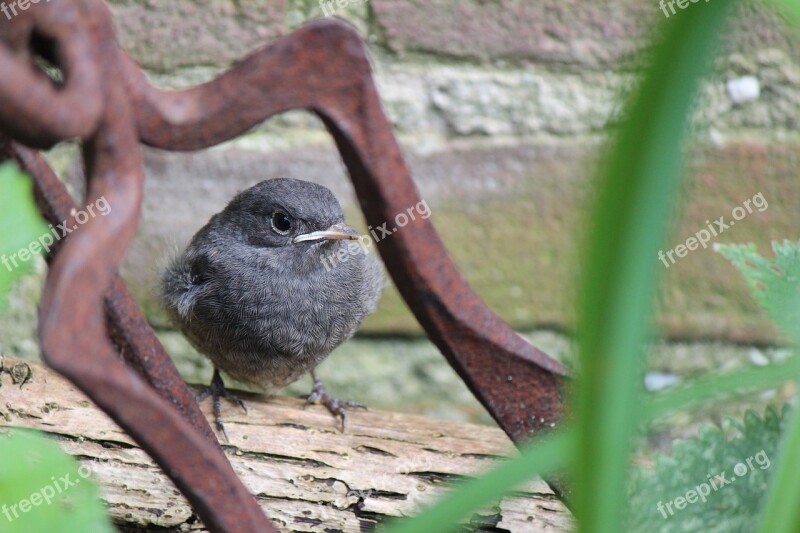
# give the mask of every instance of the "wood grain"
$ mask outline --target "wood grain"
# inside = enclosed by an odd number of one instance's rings
[[[369,531],[388,518],[414,514],[450,490],[453,481],[485,472],[500,458],[517,453],[504,433],[496,428],[380,411],[357,411],[350,413],[346,433],[340,433],[336,422],[324,408],[314,406],[304,410],[301,399],[243,394],[249,413],[223,401],[223,412],[230,441],[222,445],[238,475],[282,531],[333,533]],[[111,514],[121,531],[139,531],[160,528],[177,531],[205,531],[203,526],[175,487],[144,452],[78,390],[40,364],[32,363],[32,381],[21,386],[13,383],[8,371],[23,362],[5,358],[6,372],[0,376],[0,426],[34,428],[52,435],[64,450],[91,468]],[[554,532],[572,529],[571,515],[539,478],[520,486],[514,494],[470,517],[467,530],[499,532]],[[210,400],[202,405],[205,415],[210,416]]]

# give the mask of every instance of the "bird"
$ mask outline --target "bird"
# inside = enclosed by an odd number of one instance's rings
[[[341,205],[329,189],[311,182],[290,178],[267,179],[241,192],[194,235],[184,250],[170,259],[160,278],[159,295],[169,318],[195,349],[212,361],[214,372],[210,385],[197,395],[198,403],[212,395],[215,424],[227,441],[219,400],[223,397],[247,410],[244,402],[226,388],[220,372],[236,380],[271,394],[311,372],[313,388],[305,404],[320,403],[341,420],[341,429],[344,433],[347,409],[365,407],[354,402],[337,400],[330,395],[316,373],[316,366],[357,331],[365,318],[375,311],[386,281],[380,261],[363,244],[363,237],[345,222]]]

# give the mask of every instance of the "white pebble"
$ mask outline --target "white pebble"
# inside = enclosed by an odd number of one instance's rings
[[[645,377],[645,388],[649,391],[654,392],[662,390],[675,385],[681,382],[680,375],[655,372],[648,372]]]
[[[760,81],[754,76],[744,76],[739,78],[730,80],[726,83],[727,92],[732,102],[740,104],[758,99],[760,95]]]
[[[750,350],[748,356],[751,363],[757,366],[766,366],[770,364],[770,360],[759,350],[754,348]]]

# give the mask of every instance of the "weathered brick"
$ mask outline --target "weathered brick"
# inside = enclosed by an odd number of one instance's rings
[[[641,19],[653,21],[654,6],[640,0],[588,2],[579,0],[500,0],[489,2],[478,0],[373,0],[373,11],[390,47],[395,50],[408,50],[482,59],[511,58],[543,62],[580,63],[600,65],[619,61],[637,51],[639,41],[646,29]]]
[[[373,13],[389,47],[396,52],[413,51],[453,57],[486,60],[506,59],[541,63],[572,64],[583,67],[602,68],[624,62],[648,45],[657,27],[665,19],[657,0],[606,0],[596,1],[572,0],[372,0]],[[747,53],[758,48],[778,48],[798,52],[797,38],[780,22],[780,18],[765,9],[745,4],[732,23],[729,51]],[[702,4],[694,4],[671,17],[689,15],[692,9],[702,9]]]
[[[171,0],[167,2],[151,0],[109,0],[122,46],[147,68],[160,71],[186,66],[203,65],[224,66],[243,56],[252,50],[271,41],[283,32],[286,0]]]

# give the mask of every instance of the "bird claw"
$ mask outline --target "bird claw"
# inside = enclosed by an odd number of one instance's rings
[[[314,384],[311,392],[305,401],[304,408],[312,404],[320,404],[326,407],[329,412],[335,417],[341,419],[341,433],[345,432],[347,413],[347,409],[362,409],[367,410],[367,407],[362,404],[352,401],[347,401],[339,400],[330,395],[321,381],[313,374]]]
[[[215,424],[218,430],[224,437],[227,442],[231,442],[225,429],[221,414],[221,403],[220,398],[224,398],[232,403],[237,404],[244,410],[246,415],[248,412],[245,403],[235,394],[225,388],[224,383],[218,370],[216,368],[210,385],[199,392],[195,398],[198,404],[211,395],[212,401]]]

